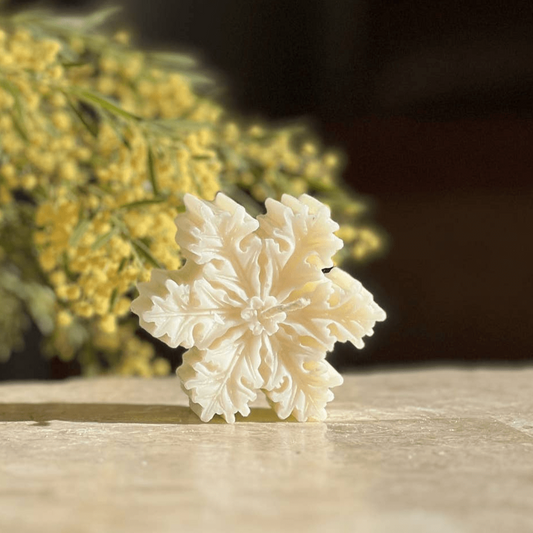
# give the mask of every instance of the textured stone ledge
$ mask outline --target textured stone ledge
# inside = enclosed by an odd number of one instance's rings
[[[49,383],[13,383],[0,385],[0,529],[1,533],[202,532],[278,531],[423,532],[533,532],[533,369],[504,370],[500,369],[467,370],[433,369],[416,371],[349,375],[330,406],[327,423],[279,422],[263,401],[258,401],[250,417],[231,426],[219,420],[204,425],[186,408],[187,400],[174,378],[155,380],[106,378]]]

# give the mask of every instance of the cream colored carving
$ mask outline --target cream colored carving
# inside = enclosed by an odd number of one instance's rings
[[[283,419],[292,415],[299,421],[326,419],[326,404],[334,398],[330,388],[341,385],[343,377],[324,359],[336,341],[348,341],[358,348],[363,348],[363,337],[372,334],[375,322],[385,320],[385,314],[359,282],[337,267],[324,274],[322,269],[332,266],[332,257],[344,244],[333,234],[339,226],[331,220],[329,208],[307,194],[296,198],[284,194],[280,202],[270,199],[266,201],[267,214],[252,218],[244,208],[220,192],[212,203],[187,194],[184,198],[186,212],[178,216],[176,240],[186,260],[185,266],[177,271],[154,270],[150,281],[138,285],[140,296],[132,303],[132,311],[139,316],[142,327],[171,347],[183,346],[188,349],[177,373],[194,411],[205,423],[217,414],[234,423],[236,412],[246,416],[250,413],[249,404],[261,389],[278,416]]]

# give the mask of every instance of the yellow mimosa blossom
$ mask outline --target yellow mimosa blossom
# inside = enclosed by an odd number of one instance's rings
[[[85,373],[110,372],[148,376],[166,374],[171,369],[167,361],[157,356],[152,345],[136,336],[129,312],[136,282],[148,279],[152,268],[178,269],[183,261],[174,241],[174,217],[183,210],[183,194],[192,193],[210,201],[221,189],[256,213],[266,198],[311,193],[332,207],[346,245],[344,254],[363,261],[382,249],[381,235],[363,222],[364,204],[343,188],[339,178],[343,159],[333,152],[324,152],[319,142],[299,127],[274,128],[266,124],[248,124],[206,95],[205,86],[213,82],[199,71],[191,58],[177,54],[143,52],[131,46],[129,33],[120,31],[110,38],[98,31],[92,16],[74,22],[42,13],[23,12],[1,18],[0,27],[0,293],[10,303],[18,329],[28,326],[27,312],[46,338],[46,352],[67,359],[77,358]],[[12,334],[13,343],[0,349],[0,355],[19,347],[21,336]],[[23,288],[16,294],[9,288],[14,275]],[[39,299],[29,303],[32,294],[39,294]]]

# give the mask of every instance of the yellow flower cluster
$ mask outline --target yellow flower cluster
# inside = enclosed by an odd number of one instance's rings
[[[332,205],[337,217],[346,221],[342,230],[354,257],[361,260],[382,246],[376,231],[356,223],[361,204],[339,189],[340,158],[334,153],[322,154],[316,144],[301,140],[301,131],[257,126],[243,127],[228,119],[221,106],[205,97],[171,55],[142,53],[129,47],[127,34],[119,33],[113,40],[95,34],[54,24],[54,17],[43,17],[41,24],[12,21],[0,30],[0,224],[5,207],[23,201],[34,208],[33,245],[40,271],[35,275],[52,287],[56,297],[55,328],[48,349],[66,359],[77,356],[87,372],[106,370],[152,376],[168,372],[168,363],[156,356],[151,345],[137,338],[128,315],[135,282],[148,278],[151,267],[177,269],[182,261],[174,243],[174,218],[181,208],[183,194],[190,192],[211,200],[221,188],[247,202],[263,202],[266,197],[311,192]]]
[[[104,351],[116,360],[116,364],[114,369],[117,373],[125,375],[136,375],[144,377],[160,376],[167,375],[170,370],[170,365],[167,360],[160,357],[156,357],[155,350],[153,345],[138,338],[135,334],[135,329],[132,324],[127,324],[119,330],[118,334],[113,334],[96,331],[93,339],[95,348]]]

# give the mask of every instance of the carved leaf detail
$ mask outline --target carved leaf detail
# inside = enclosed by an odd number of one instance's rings
[[[298,199],[284,193],[280,203],[270,198],[265,203],[267,214],[258,216],[260,228],[259,234],[265,239],[271,239],[278,245],[280,252],[280,257],[285,259],[273,291],[282,297],[293,288],[294,276],[298,274],[302,283],[320,279],[321,269],[332,266],[332,257],[343,245],[342,240],[333,234],[339,229],[339,225],[332,220],[329,208],[317,200],[305,194]]]
[[[152,300],[153,304],[150,310],[143,314],[144,320],[152,325],[150,333],[156,338],[164,338],[166,343],[172,347],[182,346],[188,348],[195,346],[200,348],[209,347],[213,341],[223,336],[235,321],[235,314],[232,302],[226,292],[212,287],[205,279],[197,279],[190,285],[179,285],[172,280],[168,280],[165,285],[167,292],[165,296],[154,296]]]
[[[215,415],[222,415],[227,422],[233,423],[235,419],[235,413],[239,412],[244,416],[248,416],[250,410],[248,403],[257,397],[257,390],[262,386],[263,381],[259,371],[260,362],[257,338],[249,334],[239,340],[227,339],[214,349],[201,351],[195,347],[184,354],[183,364],[178,370],[178,375],[182,381],[182,387],[189,396],[191,407],[198,415],[202,421],[209,421]]]
[[[364,348],[363,337],[373,335],[373,328],[376,322],[385,320],[386,314],[375,302],[371,293],[364,288],[360,282],[341,269],[336,268],[326,275],[333,283],[333,291],[329,301],[329,310],[327,315],[331,320],[329,328],[338,341],[343,342],[349,341],[357,348]]]
[[[282,420],[292,415],[299,421],[327,419],[326,404],[333,399],[333,394],[329,388],[341,385],[343,381],[341,376],[324,358],[324,352],[308,346],[296,344],[292,338],[284,332],[272,339],[272,348],[277,360],[276,368],[264,390],[267,397],[277,414]]]

